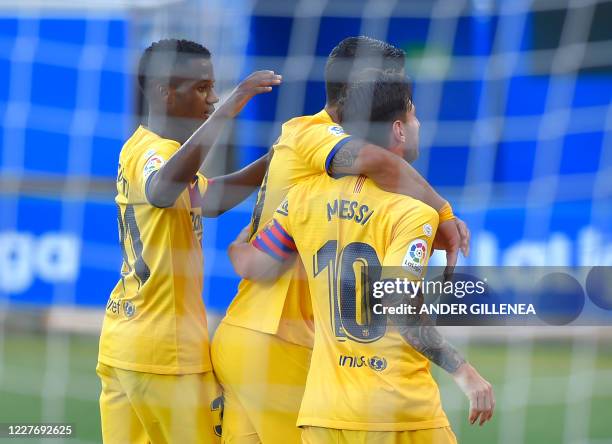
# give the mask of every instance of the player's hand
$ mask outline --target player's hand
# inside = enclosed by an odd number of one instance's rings
[[[460,249],[464,257],[468,258],[470,249],[471,233],[467,225],[463,220],[457,218],[453,221],[455,221],[460,237],[461,241],[460,242]]]
[[[464,257],[467,257],[469,253],[470,231],[465,223],[460,219],[457,218],[443,222],[439,225],[433,245],[434,249],[442,250],[446,250],[446,267],[444,273],[445,280],[450,280],[457,262],[459,250],[463,253]]]
[[[221,107],[224,114],[231,118],[235,117],[239,113],[249,100],[256,95],[272,91],[273,87],[279,85],[282,81],[282,76],[270,70],[263,70],[254,72],[241,82],[232,92],[229,98],[225,101]]]
[[[485,380],[469,363],[466,362],[461,365],[457,371],[451,374],[457,384],[468,398],[470,402],[469,422],[474,425],[480,417],[479,425],[481,426],[492,418],[495,406],[495,401],[493,389],[490,383]]]
[[[251,229],[249,224],[248,225],[244,227],[236,238],[233,243],[235,244],[239,244],[248,243]]]

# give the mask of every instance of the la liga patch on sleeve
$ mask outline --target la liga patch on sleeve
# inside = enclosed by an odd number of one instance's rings
[[[418,239],[414,240],[408,245],[407,250],[402,262],[402,268],[406,271],[418,277],[420,277],[427,259],[427,249],[428,251],[427,242],[423,239]]]
[[[155,171],[161,168],[161,167],[165,162],[163,158],[157,155],[153,155],[155,156],[150,157],[146,163],[143,169],[143,176],[145,180]]]

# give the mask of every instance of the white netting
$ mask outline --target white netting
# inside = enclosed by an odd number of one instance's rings
[[[20,333],[24,324],[38,324],[39,308],[50,309],[49,325],[63,329],[84,328],[96,332],[106,299],[119,274],[120,259],[113,200],[118,149],[134,127],[135,67],[142,50],[159,37],[185,37],[202,43],[211,50],[221,96],[251,70],[270,68],[283,74],[284,84],[271,98],[255,99],[225,136],[205,170],[210,174],[231,170],[260,154],[277,138],[281,122],[297,115],[316,112],[324,105],[323,70],[329,50],[345,36],[362,34],[388,41],[408,51],[407,73],[415,80],[417,113],[421,121],[421,157],[415,166],[451,201],[473,230],[472,264],[611,265],[612,121],[611,2],[600,0],[349,1],[325,0],[277,1],[217,0],[204,2],[190,1],[89,2],[75,6],[65,2],[0,2],[0,118],[2,135],[0,166],[0,423],[24,419],[81,423],[81,442],[96,442],[96,420],[83,420],[78,410],[97,413],[98,384],[92,370],[96,363],[79,361],[79,353],[95,361],[95,340],[45,333],[39,336]],[[466,401],[443,374],[439,378],[446,408],[461,442],[521,442],[612,443],[612,430],[606,421],[612,397],[610,339],[596,329],[585,334],[568,329],[551,351],[534,330],[515,338],[515,332],[497,333],[495,346],[483,346],[478,330],[459,335],[458,346],[472,351],[476,363],[492,373],[499,401],[496,421],[480,434],[464,427]],[[252,199],[218,220],[205,223],[205,298],[212,313],[222,313],[234,293],[236,281],[224,248],[251,216]],[[495,348],[499,360],[487,360],[488,353]]]

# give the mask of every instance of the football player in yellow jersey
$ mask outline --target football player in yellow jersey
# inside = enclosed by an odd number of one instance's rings
[[[262,443],[267,444],[299,442],[301,433],[295,425],[306,379],[313,340],[311,305],[308,300],[308,286],[303,265],[298,261],[275,281],[261,282],[242,280],[236,295],[214,336],[211,350],[215,372],[224,390],[225,405],[223,434],[226,443]],[[381,41],[365,37],[351,37],[340,42],[331,53],[325,68],[327,102],[324,110],[314,115],[294,118],[284,124],[279,138],[272,149],[270,163],[253,212],[250,235],[256,234],[271,218],[291,187],[303,180],[320,173],[362,175],[370,177],[383,189],[414,197],[439,210],[441,221],[434,247],[447,249],[448,264],[454,264],[459,246],[467,254],[469,233],[463,223],[455,219],[449,206],[406,161],[389,151],[346,133],[340,125],[337,107],[352,76],[362,68],[378,67],[403,73],[405,58],[401,50]]]
[[[441,406],[438,388],[429,371],[429,359],[450,372],[472,402],[471,423],[480,418],[481,425],[491,417],[494,405],[491,387],[437,331],[427,318],[407,315],[387,315],[376,309],[377,299],[368,284],[364,285],[364,266],[369,266],[366,282],[379,282],[398,277],[419,280],[424,276],[439,221],[437,212],[420,201],[401,195],[385,192],[364,176],[335,179],[323,174],[308,179],[293,187],[275,213],[272,221],[249,244],[243,235],[230,247],[230,256],[238,274],[249,279],[274,278],[296,250],[305,265],[314,313],[315,329],[314,347],[304,395],[297,424],[303,427],[302,442],[307,443],[376,443],[444,444],[457,442]],[[410,84],[402,75],[377,71],[376,78],[355,83],[347,93],[342,113],[344,123],[355,134],[361,134],[412,161],[418,153],[418,122],[412,102]],[[412,302],[411,294],[391,294],[381,301],[387,309]],[[363,131],[363,122],[372,123]]]
[[[201,45],[188,41],[171,39],[154,43],[143,54],[139,68],[139,80],[148,105],[147,124],[137,129],[124,145],[120,153],[116,198],[120,241],[123,253],[121,276],[108,301],[100,342],[97,370],[102,384],[100,403],[103,440],[108,443],[211,443],[220,440],[221,394],[212,372],[205,310],[202,298],[202,214],[216,214],[239,203],[262,181],[267,161],[263,158],[238,172],[209,181],[197,172],[205,157],[227,120],[233,118],[253,95],[269,91],[282,80],[271,71],[256,72],[243,81],[215,112],[214,104],[219,100],[214,91],[214,79],[210,52]],[[242,185],[236,193],[227,193],[225,185]]]

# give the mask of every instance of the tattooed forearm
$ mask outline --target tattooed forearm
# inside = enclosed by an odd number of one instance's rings
[[[434,325],[419,325],[417,326],[400,326],[399,330],[403,338],[414,348],[430,360],[445,370],[450,373],[454,373],[465,361],[461,354],[449,343],[442,337]]]
[[[416,315],[388,315],[388,319],[391,324],[395,325],[405,341],[431,361],[448,372],[453,373],[466,361],[463,357],[451,344],[447,342],[439,332],[433,323],[430,317],[426,315],[414,314]],[[394,294],[383,297],[384,305],[388,307],[399,307],[403,304],[409,304],[414,305],[417,309],[417,313],[423,301],[422,295],[411,299],[410,295],[403,294]]]
[[[363,142],[355,140],[350,140],[342,146],[334,156],[330,165],[330,173],[354,173],[351,169],[354,165],[360,151],[363,147]]]

